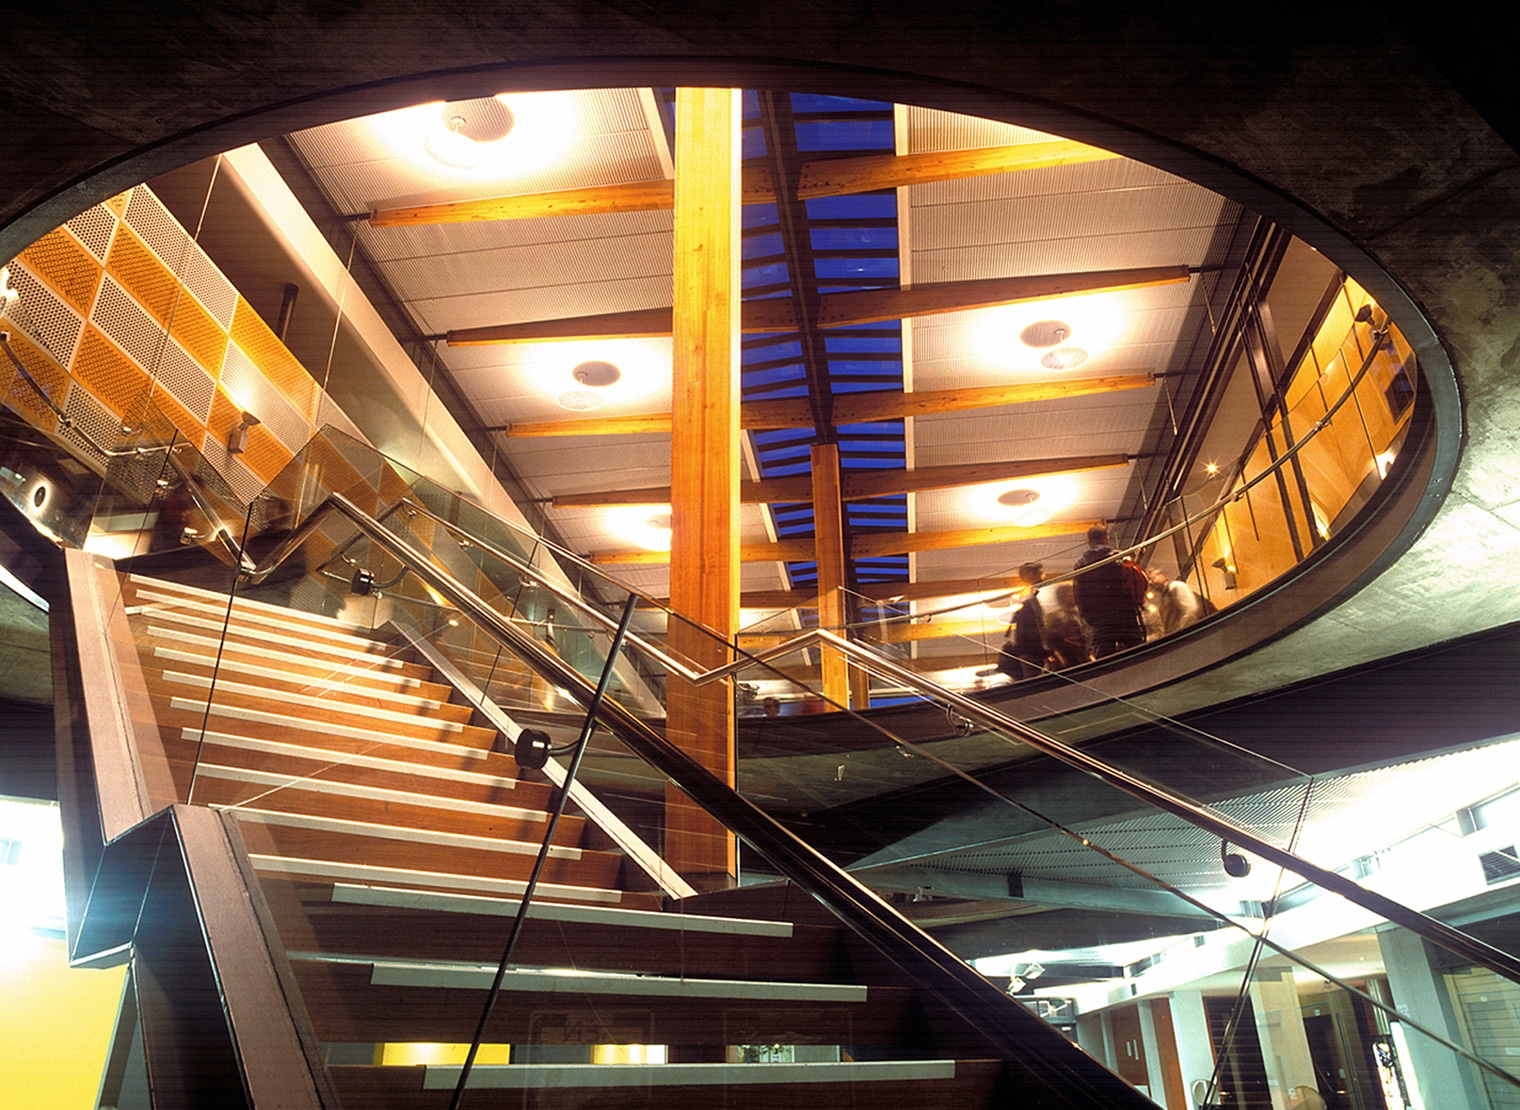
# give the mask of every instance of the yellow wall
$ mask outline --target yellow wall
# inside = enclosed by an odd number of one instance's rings
[[[63,941],[25,932],[0,937],[0,1110],[87,1110],[94,1107],[126,976],[124,967],[102,970],[69,969]]]

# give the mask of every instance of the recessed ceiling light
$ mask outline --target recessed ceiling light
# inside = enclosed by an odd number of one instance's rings
[[[1041,365],[1051,370],[1064,370],[1073,369],[1085,363],[1089,357],[1087,351],[1079,347],[1067,346],[1048,351],[1040,360]]]
[[[557,399],[557,404],[564,409],[581,412],[592,411],[601,407],[604,402],[603,396],[598,392],[592,390],[574,389],[560,394]]]
[[[572,377],[581,385],[593,388],[603,388],[613,385],[621,379],[622,373],[618,366],[604,360],[590,360],[578,364],[572,371]]]
[[[1053,347],[1064,341],[1071,333],[1070,325],[1060,320],[1042,320],[1029,325],[1020,332],[1020,339],[1027,346],[1037,348]]]

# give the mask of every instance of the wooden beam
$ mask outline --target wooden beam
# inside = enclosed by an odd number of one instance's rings
[[[903,186],[1013,172],[1119,157],[1111,152],[1065,139],[992,148],[899,155],[888,154],[818,160],[802,164],[798,195],[799,199],[857,194]],[[616,185],[375,210],[367,217],[373,227],[388,227],[672,209],[675,197],[674,181],[661,179]],[[741,191],[743,204],[774,203],[777,197],[769,167],[755,166],[743,171]]]
[[[910,289],[869,290],[825,295],[819,300],[817,325],[824,328],[847,326],[939,314],[1102,291],[1119,291],[1189,281],[1189,271],[1187,266],[1167,266],[1096,272],[1004,278],[915,286]]]
[[[1189,281],[1187,265],[1048,275],[1039,275],[920,285],[905,289],[866,290],[820,296],[813,325],[822,329],[934,315],[1098,292],[1120,291]],[[533,342],[668,334],[657,329],[659,308],[602,315],[452,330],[444,337],[451,347],[496,343]],[[796,330],[797,322],[791,302],[780,297],[745,302],[741,328],[747,335]]]
[[[675,181],[663,179],[616,185],[374,210],[367,217],[372,227],[393,227],[451,223],[480,222],[553,216],[672,210],[675,196]]]
[[[852,540],[851,557],[856,559],[885,555],[950,549],[991,544],[1015,543],[1023,540],[1085,534],[1095,521],[1087,521],[1050,523],[1032,526],[1002,525],[924,533],[889,533],[856,535]]]
[[[672,492],[671,606],[688,619],[671,623],[669,649],[703,669],[728,662],[728,642],[737,630],[739,603],[740,350],[739,345],[740,265],[740,90],[680,88],[677,92],[674,258]],[[672,675],[667,690],[666,738],[731,785],[735,782],[734,703],[730,689],[722,682],[700,688]],[[698,885],[727,886],[736,870],[735,837],[672,785],[667,785],[665,803],[665,856],[672,866]]]
[[[901,493],[953,488],[1058,473],[1126,466],[1129,458],[1124,453],[1053,459],[1024,460],[921,468],[913,470],[891,470],[856,472],[843,476],[841,484],[844,502]],[[670,503],[670,487],[648,487],[639,489],[560,495],[551,501],[554,508],[591,507]],[[790,477],[741,483],[741,503],[749,504],[807,502],[813,498],[811,482],[805,477]]]
[[[1069,139],[998,147],[895,155],[870,155],[813,161],[804,164],[797,194],[804,199],[852,194],[941,181],[962,179],[1115,158],[1119,155]]]
[[[1154,386],[1154,374],[1135,374],[1034,382],[922,392],[877,391],[838,395],[835,400],[835,422],[849,424],[1062,399]],[[671,420],[668,412],[519,423],[488,428],[515,437],[669,433]],[[753,403],[742,406],[740,417],[744,430],[812,427],[811,413],[804,398]]]
[[[647,338],[669,336],[672,331],[672,308],[661,307],[623,312],[452,330],[444,335],[449,346],[461,346],[619,338]],[[796,320],[791,302],[776,299],[751,302],[742,309],[741,330],[749,335],[795,330]]]
[[[846,635],[846,608],[843,590],[846,585],[846,570],[843,502],[841,498],[839,449],[837,443],[816,444],[810,449],[815,555],[817,574],[819,626]],[[826,647],[821,652],[823,697],[833,705],[848,707],[851,701],[847,659],[837,649]]]
[[[1094,521],[1043,524],[1027,527],[1008,525],[925,533],[885,533],[856,535],[851,541],[849,557],[856,558],[1012,542],[1023,540],[1085,534]],[[740,545],[741,562],[812,561],[816,555],[812,538]],[[590,556],[590,562],[597,565],[654,565],[670,562],[670,552],[642,550],[598,553]]]

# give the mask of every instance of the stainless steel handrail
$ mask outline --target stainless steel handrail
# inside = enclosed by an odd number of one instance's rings
[[[698,687],[720,681],[745,669],[815,645],[831,647],[864,668],[906,686],[995,731],[1011,735],[1039,751],[1163,811],[1275,863],[1302,878],[1509,979],[1520,982],[1520,960],[1511,955],[1271,843],[1249,829],[1214,813],[1167,789],[1145,781],[1012,718],[986,704],[947,689],[859,643],[816,628],[763,651],[702,672],[681,668],[681,674]],[[425,552],[337,493],[330,493],[325,504],[348,519],[509,649],[554,659],[554,670],[576,677],[575,687],[587,682],[446,571],[434,566]],[[895,744],[924,755],[917,744],[893,736]],[[583,611],[595,612],[570,594],[565,598]],[[310,517],[299,533],[305,535],[320,510]],[[530,568],[522,568],[541,583],[543,576]]]

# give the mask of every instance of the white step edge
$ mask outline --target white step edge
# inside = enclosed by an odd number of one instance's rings
[[[461,723],[435,720],[425,712],[441,708],[441,703],[430,699],[413,699],[418,703],[414,712],[347,703],[341,697],[347,688],[340,685],[330,688],[325,696],[284,691],[271,691],[266,687],[219,677],[216,686],[217,692],[264,699],[281,704],[303,706],[311,708],[329,708],[342,713],[397,724],[414,724],[420,719],[449,731],[462,731]],[[211,690],[212,677],[166,670],[161,673],[164,681],[199,689]]]
[[[211,808],[231,812],[240,818],[264,825],[276,825],[446,847],[536,857],[541,847],[537,843],[374,823],[342,818],[264,810],[237,805],[217,804]],[[549,858],[573,861],[582,860],[582,850],[576,846],[557,846],[550,847]]]
[[[432,744],[442,751],[473,750],[467,744],[416,737],[401,736],[387,732],[353,726],[308,720],[256,709],[231,706],[213,701],[209,706],[206,700],[170,696],[169,709],[234,719],[306,732],[313,732],[355,740],[411,745]],[[428,722],[444,732],[462,733],[464,726],[455,722]]]
[[[294,667],[309,668],[325,667],[330,675],[374,678],[401,689],[419,687],[425,680],[398,673],[388,667],[381,669],[373,663],[357,664],[314,660],[309,657],[282,652],[265,647],[255,648],[250,647],[242,650],[257,651],[271,664],[285,662]],[[153,652],[155,657],[178,663],[188,663],[210,667],[217,665],[217,639],[177,633],[166,633],[181,643],[207,649],[202,652],[170,647],[162,644],[155,645]],[[278,665],[266,667],[228,658],[224,652],[219,666],[237,668],[252,674],[267,672],[267,676],[295,682],[328,681],[326,677],[319,678],[281,669]],[[365,688],[377,693],[386,693],[382,688]]]
[[[249,853],[256,870],[285,874],[313,876],[321,878],[438,886],[481,893],[496,893],[521,896],[526,891],[526,882],[520,880],[494,879],[471,875],[319,860],[313,860]],[[567,899],[575,901],[615,905],[621,901],[621,892],[616,890],[539,882],[535,889],[537,896]]]
[[[370,630],[359,623],[339,617],[330,617],[264,601],[238,594],[233,608],[247,607],[273,614],[286,613],[316,625],[331,625],[337,633],[364,635]],[[220,602],[225,608],[227,596],[222,592],[180,582],[171,582],[166,578],[151,578],[145,575],[128,575],[133,587],[142,590],[156,590],[183,598],[192,598],[207,602]]]
[[[380,756],[344,753],[340,754],[328,749],[211,731],[204,732],[205,743],[210,746],[250,751],[323,763],[324,767],[352,766],[412,777],[440,779],[499,789],[515,790],[519,780],[505,776],[443,767]],[[187,727],[182,729],[182,739],[197,743],[202,737],[200,730]]]
[[[779,938],[793,937],[794,930],[791,922],[633,909],[605,909],[535,902],[529,905],[528,918],[574,923],[727,935]],[[331,899],[334,903],[392,908],[403,908],[497,916],[516,916],[519,901],[385,887],[339,883],[334,886]]]
[[[318,655],[334,656],[340,659],[351,659],[356,656],[389,659],[392,648],[374,641],[367,641],[368,648],[326,643],[299,636],[282,634],[271,631],[243,629],[234,624],[226,629],[229,639],[241,646],[260,647],[272,643]],[[171,639],[182,635],[182,629],[187,628],[213,632],[220,637],[225,627],[220,619],[204,618],[181,612],[158,609],[148,613],[148,634]]]
[[[300,634],[304,638],[322,642],[336,649],[352,651],[372,651],[378,646],[385,646],[373,636],[353,633],[310,623],[300,619],[301,614],[295,611],[269,613],[248,611],[235,605],[229,619],[224,601],[218,605],[164,595],[140,589],[136,591],[136,603],[126,608],[127,615],[153,617],[161,615],[171,620],[191,617],[223,624],[243,635],[264,635],[270,629]]]
[[[360,623],[257,600],[238,594],[233,601],[234,612],[247,611],[270,617],[291,620],[317,628],[325,628],[338,635],[363,637],[371,634],[371,630]],[[134,592],[141,596],[153,595],[157,598],[178,603],[196,604],[225,611],[228,598],[227,594],[164,580],[132,576],[131,580]]]
[[[932,1081],[954,1080],[956,1064],[955,1060],[926,1060],[922,1061],[861,1061],[805,1063],[614,1065],[491,1065],[472,1068],[468,1088],[525,1090],[544,1089],[782,1084]],[[423,1082],[424,1090],[453,1090],[457,1084],[462,1067],[428,1065]]]
[[[502,980],[502,990],[553,994],[641,996],[827,1003],[866,1003],[869,989],[863,985],[690,978],[592,971],[510,969]],[[372,964],[371,984],[379,986],[488,990],[493,985],[496,967],[394,962],[385,961]]]
[[[541,823],[547,820],[547,815],[542,811],[518,807],[450,798],[383,787],[312,778],[293,778],[288,775],[202,762],[197,771],[198,776],[291,790],[297,790],[397,804],[402,804],[509,819]]]
[[[154,648],[154,658],[170,663],[188,664],[224,673],[300,686],[303,690],[314,690],[326,694],[341,694],[345,692],[415,711],[433,711],[449,703],[439,699],[396,689],[387,689],[357,685],[351,681],[352,675],[340,675],[334,669],[324,676],[302,675],[278,668],[223,657],[219,663],[215,656],[175,650],[159,645]],[[370,672],[356,668],[357,677],[367,677]],[[197,682],[208,682],[210,677],[197,677]],[[421,680],[409,680],[415,687]],[[282,692],[276,696],[288,696]]]

